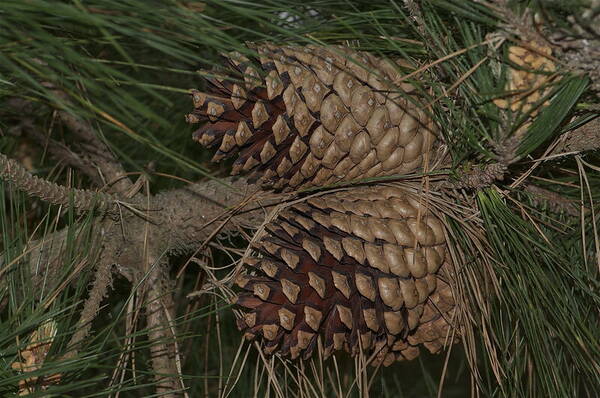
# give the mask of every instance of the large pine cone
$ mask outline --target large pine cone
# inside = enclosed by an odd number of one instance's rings
[[[366,54],[353,52],[343,47],[278,47],[263,45],[254,47],[260,57],[256,63],[238,54],[229,54],[228,59],[233,72],[243,76],[243,81],[236,82],[229,78],[211,80],[212,87],[209,94],[193,90],[192,94],[195,110],[186,117],[189,123],[206,123],[193,135],[202,145],[219,146],[214,161],[239,153],[231,174],[250,171],[263,185],[285,190],[388,175],[411,173],[428,163],[437,129],[424,110],[422,102],[411,85],[402,81],[401,65]]]
[[[266,235],[256,244],[261,256],[252,258],[247,263],[259,271],[240,276],[237,284],[247,291],[238,297],[238,304],[249,310],[237,322],[249,339],[261,334],[264,339],[264,350],[268,353],[278,352],[296,358],[303,350],[306,358],[314,351],[320,334],[326,357],[336,350],[344,349],[354,355],[361,350],[375,354],[374,363],[390,364],[397,360],[415,358],[421,344],[432,352],[437,352],[448,338],[454,311],[453,297],[444,276],[450,269],[443,224],[413,195],[398,187],[378,186],[335,192],[312,198],[286,209],[273,221],[266,226]]]

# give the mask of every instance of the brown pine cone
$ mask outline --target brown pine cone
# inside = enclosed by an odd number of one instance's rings
[[[264,185],[280,190],[289,190],[301,187],[320,186],[341,182],[380,176],[411,173],[431,162],[430,155],[438,129],[423,109],[423,105],[413,86],[402,81],[401,70],[407,67],[401,62],[395,64],[364,53],[353,52],[343,47],[280,47],[262,45],[253,47],[260,56],[258,62],[254,63],[239,54],[229,54],[228,60],[234,73],[243,75],[243,82],[229,79],[213,79],[209,94],[191,90],[195,109],[186,119],[191,123],[206,123],[194,133],[195,139],[205,146],[218,146],[214,162],[239,153],[231,174],[250,171]]]
[[[247,291],[237,298],[237,303],[248,310],[237,324],[250,339],[260,334],[264,339],[264,351],[269,354],[276,352],[296,358],[302,351],[307,358],[314,351],[320,334],[326,357],[336,350],[345,350],[354,355],[360,351],[375,354],[374,363],[390,364],[396,360],[411,359],[418,355],[418,346],[422,345],[436,353],[444,344],[454,314],[454,300],[442,271],[449,272],[449,262],[443,224],[415,196],[400,188],[389,186],[373,186],[332,193],[308,199],[285,210],[273,221],[266,226],[266,235],[255,245],[260,255],[246,261],[256,272],[240,276],[237,284]]]

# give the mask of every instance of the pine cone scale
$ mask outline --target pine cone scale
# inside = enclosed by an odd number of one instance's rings
[[[270,45],[254,46],[259,55],[258,67],[236,55],[228,55],[232,69],[244,77],[244,85],[221,82],[213,84],[211,95],[192,91],[195,109],[188,117],[189,122],[208,121],[195,135],[203,145],[226,143],[214,159],[218,160],[239,153],[236,171],[251,170],[265,185],[285,190],[389,174],[411,172],[422,166],[434,143],[436,127],[419,107],[417,97],[406,100],[409,91],[405,84],[399,87],[408,90],[404,93],[392,93],[399,88],[392,83],[398,79],[398,71],[389,63],[364,54],[353,53],[343,48],[325,48],[309,47],[305,50],[289,47],[278,48]],[[222,121],[244,123],[247,127],[240,129],[218,123]],[[251,137],[227,138],[238,130]],[[261,139],[251,139],[255,134]]]
[[[264,352],[310,356],[320,338],[327,356],[340,348],[352,353],[376,351],[376,362],[388,365],[396,360],[415,358],[420,344],[435,352],[443,345],[442,335],[448,331],[455,306],[450,289],[443,277],[449,267],[443,223],[413,194],[394,186],[375,186],[325,194],[291,206],[266,225],[264,236],[255,243],[255,254],[247,260],[249,274],[239,278],[238,284],[245,292],[239,295],[238,304],[245,309],[237,324],[249,339],[262,336]],[[403,62],[394,63],[341,47],[278,47],[266,44],[249,46],[259,54],[251,60],[238,54],[226,55],[233,72],[244,79],[221,78],[212,80],[209,94],[192,91],[194,110],[187,118],[190,123],[204,122],[194,137],[203,145],[218,147],[214,161],[238,154],[231,173],[248,172],[264,186],[277,190],[292,190],[380,176],[412,173],[432,162],[437,128],[423,107],[423,99],[412,86],[402,81]]]
[[[447,283],[440,281],[439,269],[447,266],[444,235],[441,222],[409,194],[397,188],[373,187],[360,189],[351,196],[342,191],[309,200],[284,211],[266,227],[266,235],[256,245],[263,258],[254,258],[248,262],[257,270],[267,270],[263,276],[251,275],[240,284],[248,293],[240,295],[239,304],[253,312],[269,312],[252,317],[254,325],[237,324],[252,335],[263,335],[270,351],[297,356],[303,351],[307,357],[316,346],[316,339],[321,336],[326,355],[341,348],[353,353],[381,348],[386,352],[376,357],[386,365],[394,360],[415,356],[415,346],[422,345],[435,351],[441,347],[441,333],[449,330],[448,320],[440,315],[453,311],[454,305]],[[389,219],[380,216],[391,212],[394,221],[403,225],[403,235],[411,234],[412,239],[402,238],[399,244]],[[280,325],[276,335],[273,327],[262,330],[259,323]],[[369,196],[377,198],[370,202]],[[377,202],[388,202],[385,206]]]

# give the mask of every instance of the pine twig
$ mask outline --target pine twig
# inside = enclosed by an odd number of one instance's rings
[[[50,204],[67,206],[71,204],[80,212],[95,210],[105,213],[113,213],[117,211],[118,202],[110,195],[103,193],[73,188],[69,188],[59,185],[38,177],[31,174],[17,162],[0,153],[0,178],[12,183],[20,190],[31,196],[36,197]]]
[[[417,29],[422,36],[426,36],[427,32],[425,23],[421,9],[418,3],[413,0],[404,0],[405,7],[407,8],[409,12],[411,17],[416,25]]]
[[[27,137],[60,163],[78,170],[86,175],[93,181],[96,186],[103,186],[105,182],[100,175],[96,166],[91,162],[88,154],[80,153],[75,151],[67,145],[54,139],[48,134],[42,131],[36,125],[34,120],[27,118],[8,130],[9,134],[16,136],[22,136]]]
[[[507,168],[505,164],[501,163],[492,163],[494,164],[482,165],[474,165],[471,169],[464,172],[459,175],[456,181],[448,183],[453,188],[460,189],[464,188],[469,189],[480,189],[491,185],[496,181],[503,180]]]
[[[103,261],[97,268],[92,288],[82,310],[78,324],[78,329],[73,335],[68,345],[68,350],[64,357],[67,358],[72,358],[76,356],[81,344],[88,335],[91,329],[91,324],[98,314],[102,300],[107,296],[108,288],[112,283],[112,264]]]
[[[173,317],[166,313],[173,310],[172,296],[168,289],[167,282],[169,281],[167,268],[168,264],[164,261],[160,261],[153,265],[149,272],[145,285],[146,315],[152,365],[154,371],[156,383],[156,393],[167,398],[174,398],[181,395],[177,392],[181,389],[176,362],[176,338],[170,325]]]
[[[525,184],[523,188],[525,192],[530,193],[534,202],[539,204],[543,203],[547,205],[550,210],[556,213],[565,213],[571,216],[576,217],[580,215],[580,208],[578,205],[577,201],[570,200],[555,192],[530,184]]]
[[[105,143],[99,139],[92,126],[69,113],[65,111],[58,111],[58,116],[63,123],[80,139],[76,146],[81,146],[81,152],[85,154],[87,162],[94,167],[109,184],[112,184],[112,190],[116,192],[125,192],[131,187],[132,183],[129,178],[124,178],[126,174],[122,164],[118,161]]]
[[[73,115],[57,104],[58,109],[53,113],[71,132],[76,138],[67,145],[57,142],[47,135],[34,129],[33,118],[29,117],[23,120],[15,129],[19,129],[41,146],[47,148],[50,153],[59,159],[78,169],[90,177],[99,186],[110,184],[106,189],[110,192],[124,192],[131,188],[132,182],[127,176],[124,168],[90,123]],[[19,115],[27,114],[27,115],[40,113],[37,109],[38,105],[30,101],[19,98],[12,98],[6,102],[9,109]],[[70,103],[68,95],[61,91],[55,89],[54,93],[63,100],[66,104]]]
[[[597,117],[580,127],[564,134],[560,137],[561,142],[548,156],[556,156],[562,154],[567,155],[600,148],[600,117]]]

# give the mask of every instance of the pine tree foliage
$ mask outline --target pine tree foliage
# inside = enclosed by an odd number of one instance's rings
[[[106,191],[119,182],[105,180],[88,160],[115,158],[143,196],[186,186],[191,181],[214,179],[216,186],[233,189],[226,178],[232,163],[211,164],[212,152],[193,142],[184,117],[193,108],[189,89],[207,90],[207,82],[228,73],[223,55],[236,52],[249,59],[260,59],[253,43],[278,46],[341,46],[385,60],[401,59],[411,66],[403,81],[410,85],[440,130],[440,167],[430,173],[413,175],[408,183],[423,182],[428,202],[444,220],[453,270],[452,293],[457,303],[456,334],[463,344],[447,344],[444,355],[419,354],[418,358],[383,369],[366,365],[366,357],[336,354],[325,361],[323,347],[315,346],[312,358],[293,360],[279,356],[266,357],[258,341],[247,343],[236,327],[232,299],[240,290],[232,285],[242,259],[252,258],[257,235],[250,228],[227,234],[216,231],[200,245],[163,252],[148,261],[146,273],[138,276],[121,264],[100,269],[103,195],[92,195],[81,213],[75,194],[62,201],[50,202],[26,196],[13,169],[2,159],[0,290],[0,395],[59,396],[276,396],[386,396],[592,397],[600,395],[599,273],[600,269],[598,133],[600,86],[598,1],[322,0],[205,1],[121,0],[63,1],[53,0],[3,0],[0,11],[0,151],[23,166],[22,178],[32,175],[65,187]],[[174,298],[175,316],[156,328],[145,302],[154,271],[166,264],[175,283],[160,290]],[[174,374],[166,374],[182,389],[172,395],[161,390],[156,354],[172,331],[177,335]],[[91,296],[103,304],[86,325],[79,324]],[[140,203],[119,202],[116,220],[125,210],[148,217]],[[403,175],[363,179],[360,183],[406,183]],[[304,198],[319,194],[314,187],[291,198],[301,208]],[[355,182],[346,182],[333,188],[351,191]],[[88,336],[73,350],[72,343],[76,335]],[[261,233],[269,223],[253,226]]]

